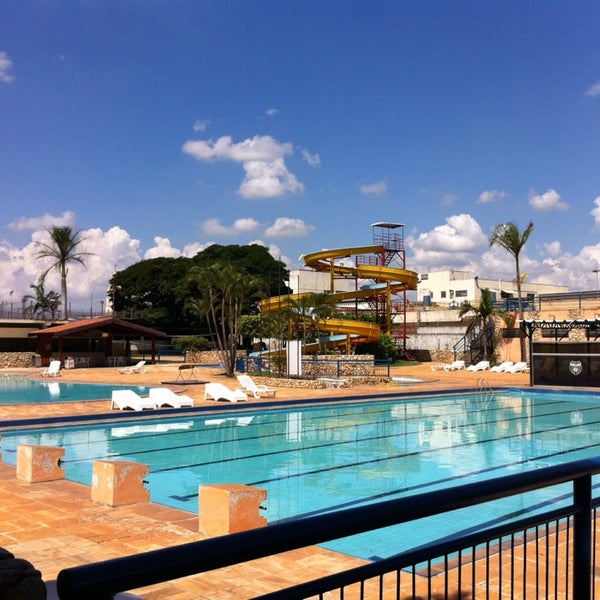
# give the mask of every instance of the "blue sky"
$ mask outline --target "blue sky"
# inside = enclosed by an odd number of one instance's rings
[[[102,299],[112,273],[146,257],[192,255],[211,243],[263,243],[294,268],[302,253],[371,243],[373,221],[405,223],[407,267],[420,273],[451,267],[489,278],[514,278],[514,262],[504,251],[488,248],[489,231],[497,224],[511,220],[524,229],[531,219],[536,226],[522,259],[530,280],[568,285],[572,290],[595,288],[600,256],[600,15],[597,2],[462,2],[248,1],[0,1],[0,249],[1,301],[25,295],[41,270],[35,247],[50,224],[68,224],[82,230],[91,256],[84,271],[73,265],[68,277],[72,305]]]

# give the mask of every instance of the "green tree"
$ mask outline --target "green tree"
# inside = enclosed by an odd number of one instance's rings
[[[160,257],[141,261],[115,274],[110,281],[110,292],[114,297],[113,309],[115,313],[140,320],[149,326],[175,333],[183,333],[198,327],[198,323],[190,324],[183,314],[186,294],[185,279],[192,265],[191,259],[183,257],[176,258]]]
[[[188,298],[198,298],[203,283],[188,275],[192,268],[203,269],[217,263],[231,264],[235,269],[256,278],[261,282],[260,287],[266,294],[270,291],[288,293],[284,281],[290,276],[282,262],[274,260],[265,247],[257,245],[243,246],[226,246],[212,245],[192,258],[183,257],[150,259],[141,261],[117,273],[111,278],[109,292],[114,298],[114,310],[125,316],[138,318],[147,325],[173,333],[184,334],[199,333],[203,335],[209,331],[205,315],[201,312],[197,314],[185,309]],[[248,298],[243,314],[257,312],[255,298]]]
[[[230,264],[218,262],[204,268],[195,267],[190,271],[189,278],[194,280],[197,286],[198,296],[188,298],[186,305],[188,311],[206,317],[210,332],[220,354],[227,376],[232,377],[235,371],[238,343],[240,337],[242,317],[245,308],[249,305],[252,298],[257,298],[261,285],[260,281],[242,270],[238,270]]]
[[[469,302],[464,302],[461,306],[458,314],[460,319],[469,313],[473,313],[475,318],[467,325],[466,335],[472,337],[479,326],[483,332],[483,348],[484,352],[483,359],[488,360],[490,355],[493,351],[494,327],[494,316],[506,321],[508,316],[502,311],[494,309],[492,294],[488,288],[483,288],[481,292],[479,304],[475,305]]]
[[[61,303],[60,299],[60,295],[53,291],[46,293],[45,288],[45,282],[43,277],[39,277],[37,284],[31,284],[30,287],[35,293],[23,296],[22,301],[24,305],[30,302],[32,316],[40,315],[43,319],[48,312],[53,320],[56,318],[56,314]]]
[[[67,284],[68,267],[69,263],[75,262],[85,266],[84,257],[92,255],[88,252],[80,252],[78,249],[80,245],[86,239],[80,237],[80,230],[74,230],[69,226],[53,226],[46,230],[50,237],[50,243],[39,242],[40,249],[35,256],[40,259],[49,259],[53,262],[42,274],[40,279],[44,279],[51,270],[56,270],[60,273],[61,287],[61,293],[64,309],[64,320],[68,319],[68,307]]]
[[[289,277],[289,272],[284,263],[279,260],[274,259],[267,248],[259,244],[243,245],[230,245],[224,246],[217,244],[213,244],[192,258],[192,263],[198,267],[207,267],[217,262],[233,264],[237,269],[261,280],[261,288],[267,296],[284,295],[292,291],[285,284]]]
[[[522,277],[520,269],[520,254],[534,229],[534,225],[531,220],[528,225],[522,233],[516,224],[512,222],[497,225],[494,229],[489,240],[490,246],[498,245],[503,248],[514,257],[515,263],[518,304],[518,317],[521,322],[523,319],[523,309],[521,289]],[[526,362],[526,351],[525,338],[520,336],[520,346],[521,360]]]

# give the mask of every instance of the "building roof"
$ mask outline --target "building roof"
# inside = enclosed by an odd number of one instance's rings
[[[28,336],[41,336],[60,337],[80,335],[87,337],[96,335],[100,336],[104,333],[109,333],[113,336],[118,336],[126,338],[132,338],[149,337],[147,338],[167,337],[166,333],[158,330],[143,326],[111,316],[106,317],[90,318],[76,321],[61,325],[53,326],[29,332]]]

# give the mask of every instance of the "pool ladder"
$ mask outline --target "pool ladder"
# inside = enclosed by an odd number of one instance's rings
[[[492,389],[488,382],[488,381],[484,376],[483,378],[479,378],[477,381],[476,388],[476,392],[479,393],[486,394],[490,394],[492,393]]]

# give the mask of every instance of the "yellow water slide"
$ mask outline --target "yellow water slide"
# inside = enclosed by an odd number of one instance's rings
[[[417,289],[418,274],[412,271],[379,264],[385,253],[384,246],[372,245],[362,247],[331,249],[304,255],[303,259],[307,267],[317,271],[330,273],[331,279],[331,290],[333,290],[335,278],[340,276],[374,281],[373,285],[363,285],[360,289],[342,292],[332,292],[330,297],[333,303],[357,299],[367,300],[382,295],[387,296],[387,307],[391,311],[391,295],[408,290]],[[331,318],[318,321],[319,329],[329,331],[333,336],[341,335],[356,342],[375,342],[379,340],[381,329],[377,324],[345,319]],[[278,311],[291,306],[309,293],[273,297],[265,300],[261,304],[261,312],[265,313]],[[374,255],[373,264],[357,264],[353,266],[343,265],[336,261],[357,256],[365,257],[367,255]]]

